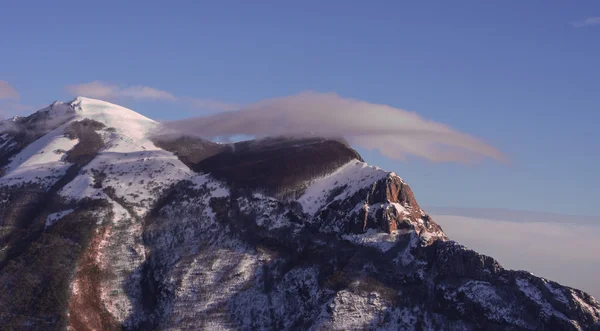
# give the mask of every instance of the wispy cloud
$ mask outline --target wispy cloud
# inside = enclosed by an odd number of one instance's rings
[[[94,81],[88,83],[66,86],[66,91],[74,95],[83,96],[107,100],[122,99],[150,100],[157,101],[176,101],[177,99],[174,95],[168,92],[150,87],[139,85],[135,86],[123,87],[98,81]]]
[[[600,249],[600,218],[596,218],[596,222],[591,222],[592,217],[582,217],[562,215],[562,222],[556,222],[553,218],[547,222],[542,221],[549,214],[492,209],[488,210],[481,209],[471,210],[462,208],[453,210],[451,215],[434,211],[432,215],[434,220],[441,225],[448,236],[470,248],[495,258],[506,268],[526,270],[569,286],[581,289],[600,299],[600,286],[597,280],[600,273],[600,257],[597,253]],[[489,217],[474,217],[473,215],[486,215]],[[460,210],[466,215],[457,215]]]
[[[20,93],[5,80],[0,80],[0,119],[15,115],[24,111],[30,110],[33,108],[31,107],[20,103]]]
[[[270,99],[243,107],[238,111],[230,111],[208,116],[187,119],[164,124],[166,128],[189,134],[210,138],[224,138],[242,135],[259,137],[283,135],[301,135],[310,133],[328,137],[344,137],[357,146],[368,149],[377,149],[386,156],[395,159],[402,159],[409,155],[413,155],[437,162],[449,161],[467,163],[487,157],[502,161],[506,160],[505,156],[497,149],[468,134],[462,133],[443,124],[423,119],[415,113],[389,106],[341,97],[334,93],[305,92],[294,96]]]
[[[127,99],[149,101],[174,102],[179,103],[184,106],[203,111],[229,111],[239,109],[239,105],[227,103],[211,99],[201,98],[192,98],[176,96],[172,93],[162,90],[147,86],[140,85],[130,86],[123,86],[97,81],[92,82],[66,86],[65,88],[67,92],[75,96],[82,96],[101,99],[108,101]]]
[[[594,26],[600,25],[600,16],[595,16],[597,17],[589,17],[583,20],[574,22],[571,22],[571,25],[577,28],[581,28],[585,27]]]
[[[188,98],[187,101],[191,107],[199,110],[212,111],[233,111],[242,108],[242,106],[238,104],[228,103],[216,100],[211,99],[199,98]]]
[[[0,100],[0,120],[31,111],[36,108],[28,105],[21,104],[17,99],[13,100],[9,99],[7,100]]]
[[[501,208],[468,208],[446,207],[427,207],[427,211],[434,214],[462,216],[484,219],[495,220],[499,220],[522,223],[560,223],[595,224],[600,226],[600,217],[577,215],[568,215],[534,211],[526,211]]]
[[[0,81],[0,100],[9,99],[18,99],[20,95],[19,94],[17,90],[10,85],[7,81],[1,80]]]
[[[214,114],[165,124],[166,129],[175,129],[179,132],[195,135],[200,131],[205,138],[224,138],[242,135],[260,137],[282,135],[301,135],[309,133],[330,137],[344,137],[357,146],[368,149],[376,149],[386,156],[395,159],[405,159],[409,154],[438,162],[454,162],[469,163],[486,157],[502,161],[507,161],[500,151],[476,138],[439,123],[423,119],[415,113],[389,106],[341,97],[333,93],[307,92],[292,96],[270,99],[249,105],[241,105],[219,101],[214,99],[181,97],[169,92],[146,86],[120,86],[97,81],[87,83],[67,86],[66,90],[72,94],[108,100],[128,99],[170,102]]]

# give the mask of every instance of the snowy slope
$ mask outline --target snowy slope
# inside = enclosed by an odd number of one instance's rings
[[[137,215],[143,217],[158,197],[158,192],[184,179],[189,179],[194,176],[193,172],[171,153],[156,147],[147,137],[148,133],[155,129],[158,123],[129,109],[102,101],[79,97],[72,103],[77,113],[76,119],[88,118],[103,123],[109,128],[114,128],[114,132],[105,132],[103,136],[104,142],[107,147],[100,152],[95,159],[86,166],[77,177],[60,192],[62,196],[74,199],[97,196],[101,189],[93,189],[93,171],[105,173],[106,177],[103,182],[103,186],[113,188],[116,196],[133,205]]]
[[[70,121],[64,124],[60,125],[62,123],[73,117],[73,108],[68,104],[56,102],[40,112],[45,111],[49,113],[43,126],[48,126],[57,125],[58,127],[27,146],[16,155],[12,157],[8,165],[4,167],[4,171],[5,175],[0,179],[0,185],[18,185],[24,183],[37,183],[43,188],[47,189],[62,176],[70,164],[64,160],[65,153],[73,148],[77,144],[78,140],[65,137],[64,131]],[[1,137],[4,141],[0,149],[5,148],[10,148],[18,143],[10,137],[14,129],[10,119],[8,125],[4,125],[0,126]],[[41,130],[46,128],[35,127]]]
[[[71,164],[64,160],[65,152],[70,150],[78,143],[77,139],[70,139],[65,137],[63,131],[65,126],[62,126],[26,147],[23,151],[13,158],[11,163],[6,168],[7,174],[0,179],[0,185],[16,185],[27,182],[34,182],[39,184],[46,189],[63,176],[66,170]]]
[[[376,182],[388,176],[390,173],[378,168],[357,160],[353,160],[344,165],[334,172],[323,177],[314,180],[307,188],[304,193],[298,200],[306,213],[313,215],[328,203],[327,198],[331,190],[337,187],[343,186],[347,187],[340,194],[335,197],[336,200],[344,199],[354,194],[359,190]]]
[[[155,129],[159,123],[129,109],[103,101],[83,97],[79,97],[67,104],[55,103],[52,108],[52,115],[58,117],[71,116],[70,120],[28,146],[11,159],[10,163],[6,168],[6,175],[0,179],[0,185],[16,185],[32,182],[40,184],[47,189],[60,178],[71,164],[64,161],[64,156],[78,143],[77,139],[70,139],[65,136],[65,130],[71,123],[87,119],[96,121],[105,125],[108,130],[101,132],[105,147],[81,172],[72,182],[62,189],[61,195],[67,198],[79,200],[86,197],[104,196],[99,188],[93,188],[92,172],[106,173],[105,185],[115,189],[115,195],[134,205],[136,213],[143,215],[152,204],[157,196],[156,192],[181,180],[193,177],[193,173],[174,155],[155,146],[147,137],[148,133]]]
[[[117,132],[142,145],[149,142],[146,136],[151,131],[157,127],[159,123],[136,112],[127,108],[100,100],[93,99],[82,97],[78,97],[70,103],[76,111],[76,117],[74,120],[86,118],[98,121],[109,127],[115,128]]]

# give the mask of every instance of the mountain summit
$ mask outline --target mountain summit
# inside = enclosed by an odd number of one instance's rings
[[[314,137],[277,137],[222,145],[194,137],[157,133],[161,124],[126,108],[98,100],[79,97],[68,103],[57,102],[31,115],[0,122],[0,330],[74,330],[227,329],[260,330],[284,329],[339,330],[366,329],[405,330],[600,330],[600,304],[588,294],[521,271],[505,270],[498,262],[449,240],[440,226],[420,208],[409,186],[396,174],[368,165],[342,140]]]

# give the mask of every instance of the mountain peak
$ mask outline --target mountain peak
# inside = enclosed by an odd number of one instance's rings
[[[108,127],[112,127],[125,134],[134,138],[141,139],[148,133],[158,125],[158,122],[125,107],[105,101],[84,97],[77,97],[68,104],[76,110],[77,118],[86,118],[100,122]]]
[[[0,324],[19,330],[25,324],[31,329],[236,329],[248,330],[290,329],[450,329],[471,330],[528,329],[569,330],[594,329],[600,321],[600,303],[584,293],[526,273],[503,269],[496,260],[449,241],[439,225],[420,208],[409,186],[398,175],[367,164],[345,141],[316,137],[276,137],[221,145],[203,139],[173,134],[148,137],[161,124],[129,109],[104,101],[80,97],[68,103],[57,102],[30,116],[0,125],[0,320]]]

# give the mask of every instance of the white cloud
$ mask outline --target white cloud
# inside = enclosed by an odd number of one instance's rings
[[[448,126],[421,118],[415,113],[389,106],[341,97],[333,93],[324,93],[307,92],[292,96],[265,100],[248,106],[243,106],[211,99],[178,97],[168,92],[145,86],[136,86],[124,87],[97,81],[87,83],[67,86],[66,90],[72,94],[108,100],[127,99],[177,102],[202,111],[220,112],[216,114],[167,123],[165,127],[196,136],[199,132],[203,137],[220,139],[242,135],[260,137],[282,135],[300,135],[310,133],[330,137],[344,137],[351,143],[366,149],[377,149],[385,156],[396,159],[402,159],[412,155],[438,162],[446,161],[468,163],[487,157],[498,160],[505,161],[503,154],[493,147],[476,138],[448,127]]]
[[[94,82],[74,85],[70,85],[65,88],[69,93],[78,96],[83,96],[107,100],[120,99],[150,100],[153,101],[177,101],[177,98],[172,94],[168,92],[150,87],[138,85],[138,86],[123,87],[98,81],[92,81]]]
[[[600,25],[600,16],[595,16],[597,17],[589,17],[585,19],[580,21],[572,22],[571,25],[577,28],[587,27],[592,26]]]
[[[527,270],[537,275],[587,292],[596,298],[600,298],[600,286],[597,282],[600,272],[600,217],[593,222],[591,217],[574,217],[562,214],[563,222],[544,222],[532,212],[525,212],[520,217],[515,210],[507,213],[500,212],[494,219],[432,213],[433,218],[444,230],[451,239],[479,252],[493,257],[498,260],[503,267],[510,269]],[[491,209],[487,211],[481,209],[465,213],[471,215],[484,212],[490,215],[502,210]],[[515,218],[500,219],[510,214]],[[548,214],[540,213],[540,218]]]
[[[160,90],[149,87],[143,86],[135,86],[129,87],[124,89],[120,92],[123,97],[127,97],[135,99],[163,100],[168,101],[176,101],[177,99],[175,96],[165,91]]]
[[[166,128],[187,134],[198,135],[208,138],[225,138],[240,135],[260,137],[282,135],[300,135],[309,133],[331,137],[344,137],[354,145],[369,149],[377,149],[390,158],[401,159],[409,155],[413,155],[437,162],[447,161],[468,163],[486,157],[504,161],[505,157],[500,151],[476,138],[439,123],[423,119],[415,113],[389,106],[341,97],[334,93],[305,92],[297,95],[266,100],[243,107],[238,111],[231,111],[208,116],[192,118],[166,123]]]
[[[19,94],[17,90],[12,87],[7,81],[1,80],[0,81],[0,100],[5,99],[17,99],[19,98]]]
[[[240,109],[242,106],[235,104],[222,102],[217,100],[200,98],[191,98],[187,99],[191,107],[199,110],[214,111],[232,111]]]

